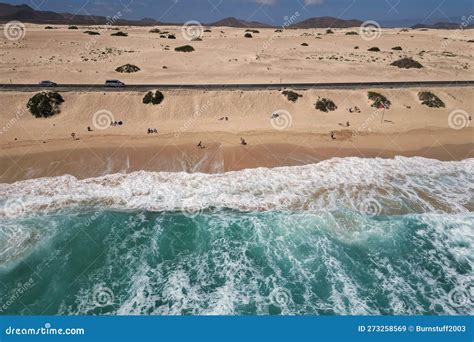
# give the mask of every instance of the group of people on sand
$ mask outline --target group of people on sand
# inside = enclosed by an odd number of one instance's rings
[[[119,126],[123,125],[123,122],[121,121],[113,121],[115,122],[111,122],[110,126]]]
[[[158,132],[156,128],[154,129],[148,128],[147,133],[148,134],[158,134]]]
[[[227,121],[230,119],[227,117],[222,117],[217,120],[221,121],[225,121],[223,120]]]
[[[207,146],[203,145],[202,141],[199,141],[199,143],[197,145],[198,148],[201,149],[205,149],[206,147]],[[240,140],[241,141],[240,144],[244,146],[247,146],[248,144],[245,139],[241,137]]]

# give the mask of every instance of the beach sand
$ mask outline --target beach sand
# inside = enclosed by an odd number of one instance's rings
[[[293,104],[279,91],[229,91],[177,90],[163,91],[165,99],[160,105],[144,105],[142,92],[61,92],[64,99],[60,114],[48,119],[35,119],[25,107],[34,92],[0,92],[0,182],[10,182],[22,179],[69,174],[82,178],[122,171],[150,170],[157,171],[222,172],[252,167],[268,167],[306,164],[333,157],[357,156],[366,157],[420,156],[445,160],[455,160],[473,157],[474,129],[469,118],[474,111],[471,87],[432,88],[426,89],[370,89],[385,95],[393,104],[387,111],[373,109],[367,95],[368,90],[317,90],[297,91],[302,96]],[[162,39],[148,32],[150,28],[122,27],[129,37],[111,37],[112,30],[99,27],[100,36],[89,36],[83,33],[86,29],[68,30],[64,25],[45,31],[44,26],[27,24],[26,37],[16,43],[4,39],[0,47],[0,83],[33,83],[46,78],[61,83],[102,83],[106,79],[120,79],[128,83],[247,83],[442,80],[472,80],[474,75],[471,68],[472,50],[467,40],[474,38],[473,30],[414,30],[386,29],[378,40],[370,41],[345,33],[356,29],[336,29],[335,34],[327,35],[324,30],[287,30],[276,34],[274,30],[263,29],[251,39],[243,38],[245,29],[214,28],[203,36],[203,41],[190,43],[197,51],[190,53],[175,53],[174,47],[189,43],[181,35],[179,27],[159,28],[176,34],[177,40]],[[430,108],[421,104],[417,94],[421,91],[432,91],[446,104],[446,108]],[[423,69],[399,69],[388,65],[403,56],[413,57],[424,65]],[[338,107],[334,112],[324,113],[315,109],[317,98],[330,98]],[[126,63],[136,64],[142,70],[132,74],[119,74],[113,69]],[[366,50],[376,45],[383,51],[376,53]],[[110,126],[110,121],[122,121],[122,126]],[[157,129],[158,134],[147,135],[148,128]],[[350,113],[349,108],[360,107],[360,113]],[[202,150],[195,147],[200,141],[207,147]],[[240,138],[247,140],[248,146],[240,146]],[[390,50],[395,46],[401,46],[403,51]],[[280,117],[271,119],[275,112]]]

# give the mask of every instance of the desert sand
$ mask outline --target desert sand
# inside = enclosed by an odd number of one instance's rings
[[[244,38],[245,28],[211,27],[211,32],[203,32],[202,41],[189,41],[185,39],[179,26],[160,27],[160,30],[174,34],[176,39],[160,38],[160,34],[149,32],[150,27],[120,27],[121,31],[128,33],[128,37],[112,37],[111,34],[117,32],[110,27],[81,27],[77,30],[68,30],[67,26],[56,26],[51,30],[46,30],[44,25],[27,24],[24,38],[15,42],[0,36],[0,83],[35,83],[45,79],[61,83],[102,83],[107,79],[119,78],[128,84],[148,83],[152,84],[213,83],[261,83],[326,82],[436,80],[470,80],[474,78],[472,67],[473,49],[468,41],[474,39],[474,30],[419,30],[383,29],[379,38],[369,41],[358,35],[345,35],[349,32],[357,32],[359,28],[345,29],[334,29],[334,34],[327,34],[325,29],[302,29],[277,32],[273,29],[259,29],[259,33],[253,33],[253,38]],[[399,69],[389,64],[404,56],[413,57],[425,66],[422,70]],[[115,72],[116,68],[127,63],[131,63],[141,68],[139,72],[131,74],[122,74]],[[190,53],[176,52],[175,47],[191,44],[196,50]],[[99,36],[85,35],[86,30],[101,32]],[[370,47],[380,47],[380,52],[367,52]],[[399,45],[403,51],[390,50]]]
[[[177,90],[163,91],[164,101],[156,106],[142,104],[143,92],[61,92],[64,100],[59,114],[47,119],[35,119],[25,107],[34,92],[0,92],[0,182],[10,182],[22,179],[65,174],[86,177],[122,171],[148,170],[216,172],[230,171],[250,167],[265,167],[306,164],[333,157],[358,156],[367,157],[421,156],[446,160],[473,158],[474,130],[470,117],[474,111],[471,87],[435,87],[428,89],[369,89],[385,95],[393,104],[385,111],[372,108],[366,90],[317,90],[297,91],[301,96],[294,104],[279,91],[235,91]],[[102,36],[89,36],[83,33],[86,29],[70,30],[63,26],[49,31],[38,25],[27,25],[26,37],[18,42],[4,41],[0,44],[0,82],[35,83],[43,78],[62,83],[101,83],[106,79],[120,79],[128,83],[246,83],[441,80],[473,80],[471,42],[474,31],[436,30],[403,32],[399,29],[385,30],[379,39],[369,42],[356,35],[346,35],[350,30],[335,29],[335,34],[326,34],[324,30],[286,30],[274,38],[275,30],[263,29],[252,38],[243,38],[245,29],[213,28],[211,33],[204,33],[203,41],[189,42],[182,37],[178,27],[159,28],[176,34],[177,40],[159,38],[159,34],[148,33],[150,28],[121,28],[129,37],[111,37],[112,30],[98,29]],[[445,103],[445,108],[430,108],[421,104],[417,94],[421,91],[431,91]],[[402,56],[413,57],[424,65],[423,69],[399,69],[388,65]],[[318,98],[329,98],[338,106],[335,111],[324,113],[314,107]],[[123,74],[115,72],[115,67],[131,62],[142,69],[137,73]],[[188,43],[196,47],[193,53],[177,53],[173,48]],[[367,52],[368,47],[379,46],[382,52]],[[112,121],[122,121],[122,126],[110,126]],[[401,46],[404,51],[391,51],[393,46]],[[148,128],[156,129],[158,134],[147,134]],[[199,141],[207,148],[201,150],[196,147]],[[240,144],[242,137],[247,141],[246,147]],[[361,112],[349,112],[356,106]]]

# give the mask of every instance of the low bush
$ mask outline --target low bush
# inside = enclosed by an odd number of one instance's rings
[[[169,34],[167,38],[170,39],[176,39],[176,36],[173,34]]]
[[[395,66],[399,68],[403,68],[407,69],[414,68],[423,68],[423,65],[421,64],[417,61],[411,58],[403,58],[401,59],[396,61],[390,64],[391,66]]]
[[[248,29],[244,32],[248,32],[256,34],[260,33],[260,31],[252,29]]]
[[[100,33],[95,31],[84,31],[85,34],[92,35],[100,35]]]
[[[42,92],[38,93],[28,100],[27,107],[35,118],[45,118],[50,117],[60,112],[59,105],[65,101],[60,94],[56,92]]]
[[[152,29],[148,32],[153,33],[160,33],[161,32],[160,29],[156,28]]]
[[[78,27],[76,26],[69,26],[68,29],[71,30],[78,30]]]
[[[177,47],[176,46],[175,51],[180,52],[192,52],[196,50],[190,45],[185,45],[183,46]]]
[[[327,29],[326,32],[326,34],[334,34],[334,31],[330,29]]]
[[[54,28],[51,26],[46,26],[45,29],[46,29],[50,30]]]
[[[359,33],[355,31],[350,31],[345,33],[347,34],[345,35],[359,35]]]
[[[116,72],[125,73],[134,73],[140,71],[140,68],[137,66],[129,64],[125,64],[125,65],[119,67],[115,69]]]
[[[246,38],[253,38],[253,37],[251,33],[247,33],[243,36]]]
[[[384,109],[389,109],[391,105],[391,102],[383,95],[379,93],[370,91],[368,93],[368,98],[373,102],[371,106],[372,107],[377,108],[381,108],[383,104],[383,106],[386,108]]]
[[[157,105],[161,103],[164,99],[164,95],[161,92],[157,90],[154,94],[152,91],[150,91],[144,96],[143,101],[144,104],[150,104]]]
[[[368,49],[368,51],[373,52],[379,52],[381,51],[380,48],[376,47],[372,47]]]
[[[111,36],[127,37],[128,35],[129,34],[121,31],[117,31],[119,32],[112,33]]]
[[[398,51],[402,51],[403,50],[402,47],[398,46],[394,47],[390,50]]]
[[[288,100],[292,102],[296,102],[298,99],[299,98],[303,96],[304,95],[302,95],[290,90],[286,90],[282,92],[283,95],[287,97]]]
[[[422,104],[432,108],[444,108],[445,106],[444,102],[438,97],[434,94],[430,92],[426,91],[422,92],[419,92],[418,96]]]
[[[306,46],[304,47],[310,46],[306,43],[302,43],[301,46]]]
[[[315,108],[323,112],[335,111],[337,108],[337,107],[333,101],[329,99],[325,98],[321,98],[323,99],[318,99],[318,100],[315,105]]]

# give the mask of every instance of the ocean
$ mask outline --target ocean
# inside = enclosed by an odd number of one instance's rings
[[[220,174],[145,172],[111,175],[83,180],[69,176],[35,179],[0,185],[0,314],[27,315],[408,315],[465,315],[474,313],[474,158],[450,163],[428,159],[398,157],[393,159],[336,158],[305,166],[245,170]]]

